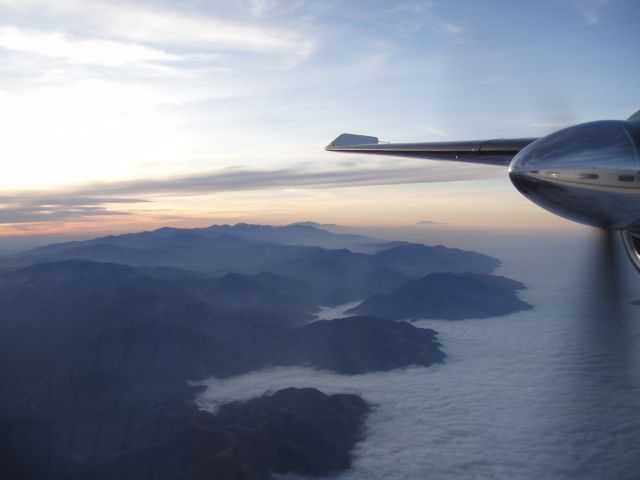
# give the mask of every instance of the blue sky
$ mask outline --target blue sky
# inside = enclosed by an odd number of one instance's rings
[[[131,225],[198,224],[243,221],[283,223],[304,218],[360,224],[411,224],[424,219],[464,225],[557,227],[560,223],[519,198],[500,169],[407,160],[352,157],[326,153],[321,148],[342,131],[375,135],[390,141],[537,136],[574,123],[603,118],[626,118],[639,108],[640,3],[630,0],[502,1],[295,1],[260,0],[156,2],[0,0],[0,152],[4,173],[0,180],[0,234],[131,229]]]

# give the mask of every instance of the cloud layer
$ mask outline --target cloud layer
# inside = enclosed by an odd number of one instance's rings
[[[257,170],[232,168],[211,172],[159,179],[144,179],[115,182],[96,183],[77,186],[72,188],[38,192],[18,192],[0,197],[0,224],[53,221],[94,216],[127,215],[126,208],[168,197],[183,197],[209,195],[226,192],[287,189],[326,189],[388,185],[478,180],[504,175],[503,169],[480,166],[452,167],[446,164],[441,165],[422,162],[395,161],[391,163],[374,161],[368,162],[347,162],[351,168],[335,164],[333,169],[326,168],[321,170],[303,166],[270,170]]]
[[[636,414],[640,395],[640,358],[623,358],[609,341],[624,332],[609,328],[604,334],[593,331],[592,319],[580,307],[593,292],[585,288],[584,257],[588,245],[582,244],[550,253],[546,246],[533,243],[525,247],[531,255],[504,259],[510,267],[501,273],[515,275],[530,286],[523,299],[537,306],[535,310],[497,319],[450,322],[420,322],[441,332],[440,339],[449,358],[445,365],[349,377],[298,368],[268,370],[226,380],[210,380],[200,402],[208,410],[227,401],[244,399],[289,386],[312,386],[328,393],[346,392],[359,394],[376,407],[367,422],[366,439],[356,447],[354,467],[337,479],[440,478],[475,479],[479,478],[570,479],[633,478],[640,470],[640,417]],[[640,348],[640,326],[636,325],[624,334],[631,352]],[[563,295],[556,294],[564,286]]]

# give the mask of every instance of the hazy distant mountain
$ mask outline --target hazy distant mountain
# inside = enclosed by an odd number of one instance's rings
[[[521,283],[504,277],[485,274],[465,273],[432,273],[421,279],[409,281],[397,289],[387,294],[373,295],[349,312],[362,315],[373,315],[392,320],[424,318],[433,318],[455,320],[470,318],[483,318],[508,314],[532,307],[519,299],[516,294],[519,290],[526,288]]]
[[[227,236],[260,242],[275,243],[286,245],[318,246],[328,248],[347,248],[360,242],[378,243],[382,241],[369,237],[345,233],[336,233],[323,228],[327,226],[311,222],[300,222],[285,226],[258,225],[241,223],[234,225],[214,225],[204,228],[182,229],[165,227],[154,231],[107,237],[103,240],[113,241],[111,240],[134,242],[142,238],[154,238],[163,237],[168,238],[188,234],[208,238]]]
[[[362,241],[364,237],[353,238],[348,235],[339,235],[309,226],[274,227],[257,225],[238,224],[234,226],[215,226],[204,229],[186,229],[164,228],[149,232],[104,237],[88,241],[62,243],[37,248],[20,257],[5,260],[4,269],[9,270],[36,263],[75,259],[124,264],[139,267],[168,267],[205,273],[220,276],[228,273],[255,274],[267,271],[294,278],[312,287],[317,303],[330,304],[352,301],[378,293],[385,293],[399,286],[409,278],[418,278],[435,271],[488,273],[499,265],[499,261],[486,255],[440,246],[428,246],[395,242],[376,245],[376,255],[356,253],[347,249],[328,249],[320,247],[281,244],[289,237],[291,244],[305,236],[320,243],[327,238],[339,243],[345,240]],[[294,288],[288,298],[310,298],[299,288]]]
[[[217,235],[226,234],[249,240],[278,243],[285,245],[317,246],[327,248],[349,248],[362,243],[382,243],[382,241],[369,237],[347,233],[337,233],[326,230],[326,226],[313,222],[300,222],[285,226],[277,226],[242,224],[231,225],[216,225],[203,229],[195,230],[210,235]]]
[[[441,245],[433,246],[428,246],[417,244],[399,244],[375,254],[375,257],[379,264],[404,274],[410,277],[418,278],[433,272],[447,272],[460,273],[465,272],[488,273],[496,269],[500,264],[499,260],[492,257],[475,252],[446,247]]]
[[[272,265],[271,270],[282,275],[303,279],[312,285],[323,299],[323,304],[338,304],[359,299],[377,292],[386,292],[400,285],[407,277],[401,273],[381,265],[370,255],[355,253],[345,249],[337,250],[316,249],[297,257]]]
[[[306,225],[294,225],[279,227],[260,225],[239,224],[190,229],[162,228],[152,231],[97,238],[92,240],[69,242],[44,246],[29,251],[17,258],[6,259],[0,264],[0,268],[8,269],[48,261],[68,259],[83,259],[104,262],[120,263],[138,266],[167,266],[200,271],[215,274],[222,274],[230,272],[245,273],[258,273],[269,268],[273,264],[293,258],[310,247],[345,248],[364,242],[377,243],[376,239],[350,234],[338,234]]]
[[[500,264],[497,259],[482,254],[439,246],[434,247],[414,244],[397,245],[373,255],[352,252],[346,249],[338,250],[319,249],[271,266],[272,271],[291,277],[303,279],[315,287],[316,291],[321,294],[326,304],[336,304],[356,300],[377,293],[386,293],[400,286],[409,278],[419,278],[433,272],[470,272],[485,273],[493,271]]]
[[[121,263],[136,266],[165,266],[186,269],[220,275],[231,272],[253,274],[266,270],[274,262],[282,261],[300,254],[306,248],[254,241],[225,234],[207,236],[190,230],[170,229],[161,229],[156,231],[99,238],[94,240],[51,245],[34,249],[21,257],[24,263],[40,263],[44,261],[71,259],[82,259],[103,262]]]

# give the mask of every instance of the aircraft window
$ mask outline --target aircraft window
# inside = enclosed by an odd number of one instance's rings
[[[583,173],[579,175],[579,178],[584,179],[592,179],[594,180],[599,178],[599,176],[598,174],[588,173]]]

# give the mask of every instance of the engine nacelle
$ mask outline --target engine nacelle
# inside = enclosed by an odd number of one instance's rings
[[[541,138],[527,146],[516,155],[510,164],[509,173],[512,183],[526,197],[548,211],[574,221],[600,228],[640,231],[640,121],[611,121],[592,122],[570,127]]]

